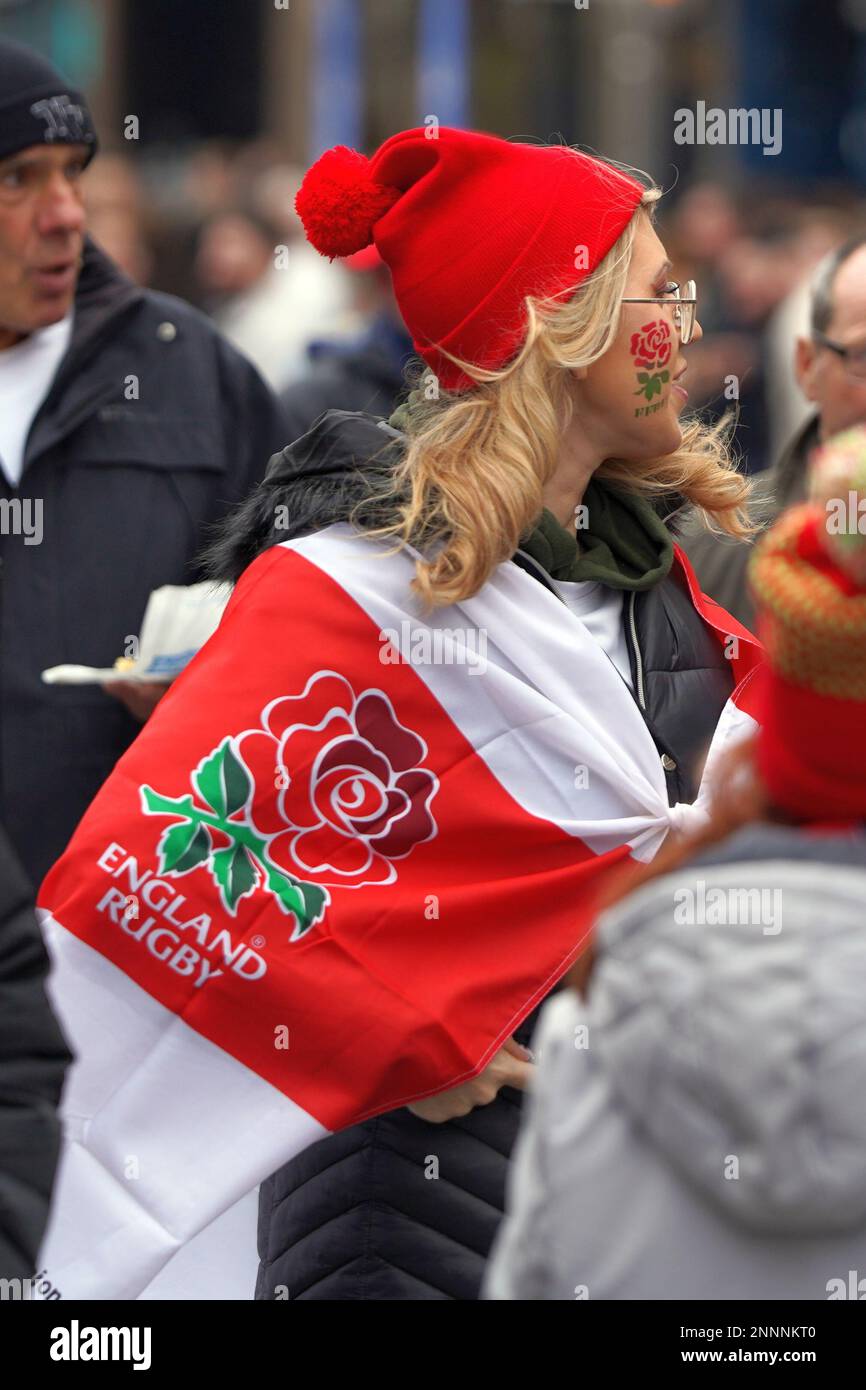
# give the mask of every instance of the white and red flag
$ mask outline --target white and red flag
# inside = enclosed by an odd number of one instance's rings
[[[48,1297],[137,1298],[171,1258],[289,1157],[329,1132],[462,1082],[478,1072],[573,961],[588,930],[592,897],[609,869],[628,857],[651,859],[672,826],[684,823],[695,808],[669,807],[659,754],[630,691],[580,620],[551,592],[515,565],[503,564],[475,598],[424,617],[410,592],[413,554],[389,552],[341,525],[267,551],[242,576],[217,632],[172,687],[97,796],[39,894],[54,962],[53,995],[77,1058],[65,1095],[66,1143],[43,1266]],[[745,695],[760,652],[752,636],[698,592],[687,563],[678,555],[699,611],[729,649],[738,685],[717,731],[717,744],[751,722]]]

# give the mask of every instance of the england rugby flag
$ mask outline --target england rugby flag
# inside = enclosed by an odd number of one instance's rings
[[[65,1148],[43,1262],[48,1297],[131,1298],[139,1296],[178,1252],[293,1154],[332,1131],[460,1083],[477,1073],[574,960],[588,930],[587,909],[601,879],[628,856],[648,861],[671,829],[701,811],[668,804],[660,757],[633,696],[579,618],[543,585],[512,563],[502,564],[477,597],[424,617],[409,588],[415,561],[339,526],[268,550],[244,574],[213,637],[170,690],[92,804],[39,894],[54,964],[53,997],[77,1058],[65,1094]],[[686,561],[677,554],[696,606],[730,652],[736,684],[713,747],[753,726],[746,696],[759,654],[754,638],[698,591]]]

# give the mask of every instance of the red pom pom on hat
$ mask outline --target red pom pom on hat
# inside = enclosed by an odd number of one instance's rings
[[[345,146],[336,146],[323,154],[306,173],[295,200],[295,207],[302,222],[307,238],[317,251],[330,258],[348,256],[363,250],[372,243],[375,224],[403,194],[397,187],[377,183],[371,176],[371,163],[365,156]]]

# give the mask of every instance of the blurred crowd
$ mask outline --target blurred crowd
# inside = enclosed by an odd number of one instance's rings
[[[399,388],[401,371],[411,345],[400,320],[387,273],[374,250],[341,262],[328,263],[307,243],[293,204],[303,171],[283,162],[267,140],[234,146],[218,141],[205,143],[177,160],[142,169],[124,154],[105,154],[87,174],[85,201],[91,235],[123,270],[141,285],[178,295],[208,313],[221,333],[254,363],[278,394],[310,375],[327,373],[335,357],[352,359],[347,370],[372,381],[369,393],[362,391],[355,408],[385,408]],[[387,397],[379,402],[377,388],[381,377]]]
[[[90,232],[109,254],[138,284],[180,295],[205,311],[279,393],[374,342],[384,390],[399,391],[401,369],[410,352],[385,272],[375,253],[328,263],[308,245],[293,206],[302,171],[283,162],[267,139],[245,144],[205,143],[176,159],[142,167],[124,154],[103,155],[89,172],[85,192]],[[805,195],[761,193],[705,182],[670,192],[661,205],[659,225],[679,277],[697,280],[703,340],[689,349],[690,404],[716,417],[733,408],[738,416],[737,442],[744,469],[754,474],[768,467],[811,412],[795,380],[792,346],[798,335],[808,333],[809,283],[818,262],[866,223],[866,203],[847,189],[828,194],[817,204]],[[378,405],[375,377],[369,393],[346,408]]]

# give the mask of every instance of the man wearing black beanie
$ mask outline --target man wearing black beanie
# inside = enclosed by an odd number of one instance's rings
[[[82,96],[70,87],[44,58],[18,43],[0,39],[0,179],[0,206],[4,211],[0,263],[0,348],[10,347],[30,333],[63,318],[71,307],[83,245],[84,217],[78,198],[70,202],[48,230],[43,217],[41,237],[34,226],[32,236],[21,238],[19,223],[6,234],[6,221],[24,202],[24,184],[59,168],[72,185],[94,155],[97,141],[90,114]],[[22,156],[10,165],[9,156]]]
[[[32,145],[44,143],[83,143],[87,148],[86,163],[92,158],[97,146],[97,137],[83,96],[66,82],[47,60],[25,46],[10,40],[0,39],[0,158]]]
[[[269,457],[287,442],[280,406],[250,363],[224,341],[206,318],[178,299],[141,289],[119,270],[86,234],[81,178],[97,147],[96,135],[85,99],[44,58],[18,43],[0,38],[0,817],[35,887],[60,853],[92,797],[166,686],[47,686],[40,672],[63,662],[110,668],[138,634],[149,593],[163,584],[189,584],[201,578],[195,559],[209,530],[263,475]]]

